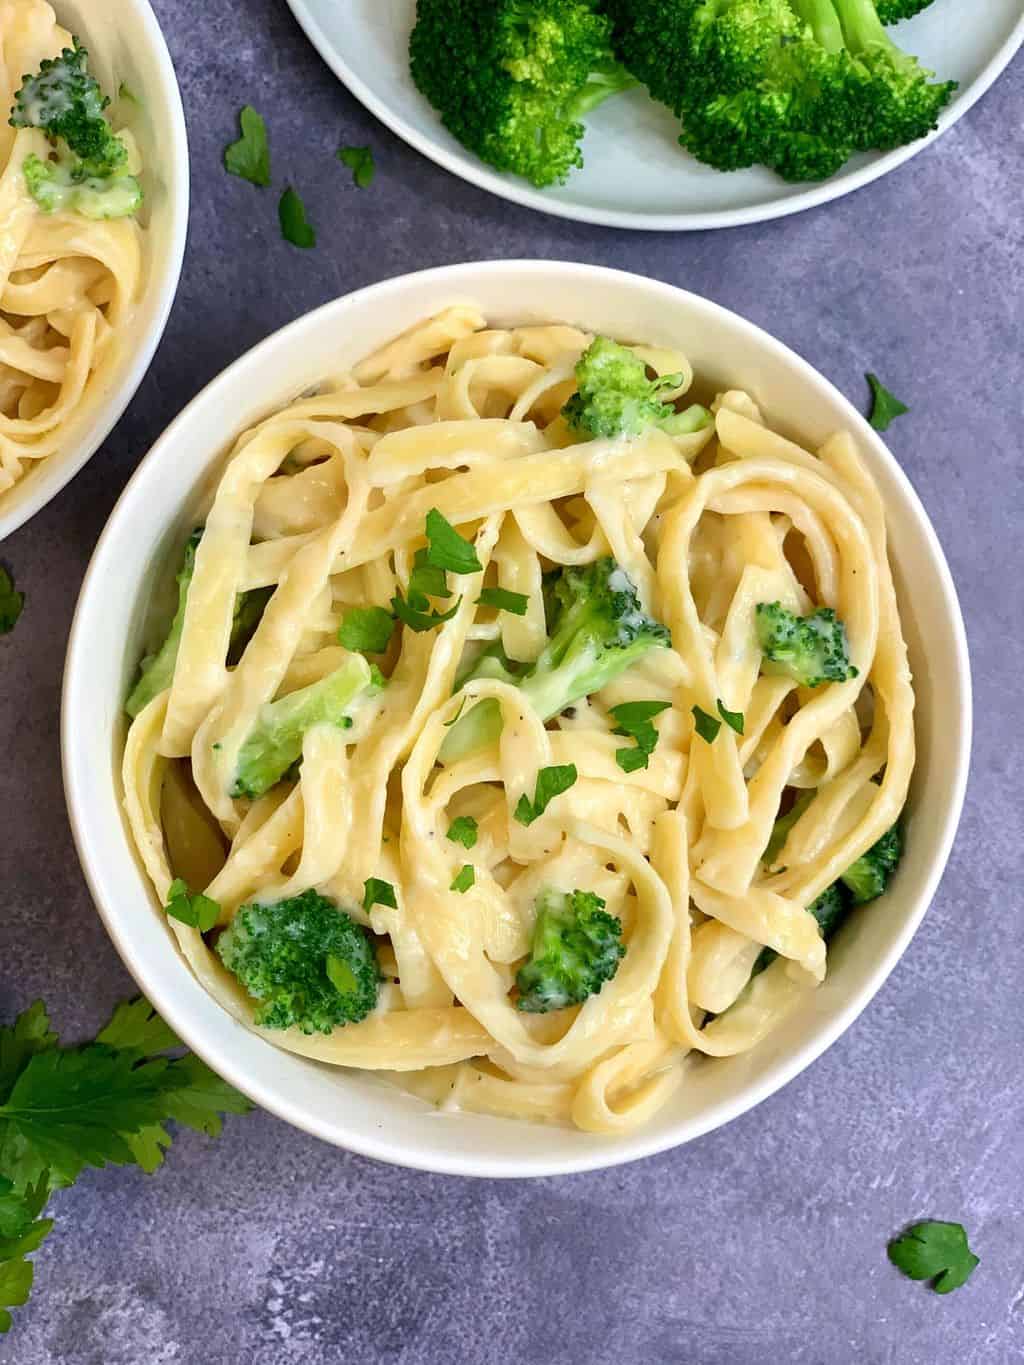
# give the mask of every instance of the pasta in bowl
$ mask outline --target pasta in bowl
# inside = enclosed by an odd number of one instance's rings
[[[878,907],[854,908],[882,893],[899,857],[915,752],[914,691],[886,547],[886,505],[850,432],[799,444],[776,429],[763,396],[725,383],[689,355],[699,300],[609,272],[522,264],[411,276],[393,327],[361,356],[354,346],[282,402],[246,415],[239,438],[211,466],[157,559],[176,563],[175,599],[148,611],[146,657],[127,688],[131,726],[121,756],[127,829],[160,906],[161,975],[177,965],[168,928],[205,999],[260,1055],[265,1076],[290,1067],[349,1096],[344,1119],[278,1107],[336,1140],[413,1164],[464,1170],[424,1120],[433,1103],[485,1141],[537,1149],[530,1170],[574,1169],[656,1149],[717,1121],[699,1096],[744,1066],[743,1093],[780,1081],[779,1048],[810,1050],[816,1004],[844,974],[830,954],[886,911],[915,867],[935,876],[933,851],[917,848],[914,801],[906,825],[907,859]],[[351,1131],[359,1107],[418,1135],[369,1143]],[[635,316],[646,293],[681,317],[612,330],[606,314]],[[555,296],[577,275],[609,293],[607,313]],[[527,298],[510,318],[500,271],[521,272]],[[71,779],[68,793],[89,875],[96,870]],[[72,641],[65,719],[75,711],[76,641]],[[687,1133],[672,1115],[698,1101]],[[491,1156],[487,1173],[511,1173],[508,1161]],[[252,1078],[238,1065],[227,1072],[252,1092]],[[720,329],[747,327],[711,309]]]
[[[180,271],[187,214],[187,156],[182,112],[171,63],[146,0],[114,0],[101,10],[77,0],[8,0],[0,13],[0,213],[4,243],[0,275],[0,538],[22,523],[72,477],[112,427],[140,381],[163,328]]]

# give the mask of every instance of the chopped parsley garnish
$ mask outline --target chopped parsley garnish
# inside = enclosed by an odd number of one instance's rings
[[[699,705],[694,705],[692,709],[696,732],[702,740],[710,744],[715,740],[721,728],[722,720],[705,712]]]
[[[881,432],[885,432],[896,417],[907,413],[911,410],[890,392],[873,373],[868,373],[866,377],[872,393],[872,409],[869,420],[872,427]]]
[[[667,701],[638,701],[623,703],[610,709],[610,714],[617,723],[612,733],[635,740],[635,748],[621,748],[616,751],[616,760],[621,769],[627,773],[647,768],[649,757],[658,743],[658,733],[652,722],[653,718],[670,707],[671,703]]]
[[[469,816],[461,816],[454,819],[449,827],[446,837],[451,841],[460,844],[468,850],[473,848],[477,842],[478,828],[476,820]]]
[[[384,608],[377,606],[350,608],[345,612],[339,632],[339,640],[342,646],[354,652],[381,654],[387,650],[395,625],[394,616]]]
[[[227,172],[260,187],[269,186],[271,180],[269,147],[264,119],[256,110],[247,104],[240,110],[239,119],[241,138],[225,147],[223,158],[224,166]]]
[[[177,920],[204,933],[212,929],[216,924],[222,909],[216,900],[199,893],[192,893],[186,883],[181,879],[175,879],[171,884],[165,909],[168,916]]]
[[[551,801],[571,788],[577,780],[578,774],[575,764],[547,766],[538,771],[533,802],[525,795],[521,795],[514,811],[514,816],[517,821],[525,826],[529,826],[544,813]]]
[[[482,571],[482,567],[472,543],[461,536],[437,508],[429,510],[426,519],[426,533],[428,541],[425,558],[425,563],[455,574],[464,575]]]
[[[367,146],[341,146],[336,153],[338,159],[352,171],[354,184],[359,188],[364,189],[369,188],[374,178],[376,168],[372,149]]]
[[[0,635],[8,633],[14,629],[24,607],[25,597],[23,593],[16,590],[12,576],[4,566],[0,564]]]
[[[294,246],[305,249],[314,247],[316,243],[315,230],[306,220],[304,203],[296,191],[289,185],[281,196],[278,207],[280,227],[283,238]]]
[[[517,616],[522,616],[526,614],[529,602],[528,596],[498,587],[486,587],[481,589],[480,595],[477,600],[478,604],[490,606]]]
[[[949,1293],[965,1284],[979,1263],[979,1258],[970,1250],[964,1228],[960,1223],[926,1220],[914,1225],[888,1245],[888,1258],[905,1274],[915,1280],[933,1280],[932,1287],[939,1294]]]
[[[452,595],[447,583],[447,576],[444,569],[428,562],[426,549],[421,547],[415,554],[413,568],[409,578],[408,593],[410,603],[416,608],[423,609],[427,607],[426,596],[447,599]]]
[[[406,601],[400,594],[396,594],[391,603],[395,616],[405,625],[417,632],[423,632],[432,629],[454,617],[462,600],[461,596],[447,612],[440,612],[433,610],[429,612],[415,606],[412,601]]]
[[[458,873],[451,883],[450,890],[464,895],[475,883],[475,870],[473,864],[465,864]]]
[[[733,731],[742,736],[744,733],[745,722],[744,713],[737,711],[729,711],[724,705],[720,697],[717,701],[717,708],[720,716]]]
[[[397,908],[397,900],[394,886],[388,881],[372,877],[365,881],[364,886],[363,910],[369,912],[376,903],[389,908]]]

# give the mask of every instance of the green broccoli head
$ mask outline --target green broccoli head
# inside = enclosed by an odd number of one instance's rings
[[[858,670],[849,662],[849,650],[845,627],[831,608],[819,608],[806,617],[795,616],[778,602],[757,604],[756,613],[756,628],[759,643],[764,656],[762,670],[767,673],[787,674],[804,687],[815,687],[827,682],[844,682],[857,676]]]
[[[85,163],[73,163],[57,160],[44,161],[33,154],[28,156],[22,165],[28,191],[44,213],[73,212],[93,220],[114,219],[135,215],[141,206],[144,195],[137,177],[125,173],[107,176],[86,175],[83,170]]]
[[[220,935],[215,949],[226,967],[259,1004],[255,1022],[268,1029],[298,1028],[303,1034],[329,1033],[336,1027],[362,1020],[376,1007],[380,973],[371,936],[352,918],[316,891],[309,890],[299,896],[269,904],[242,905],[229,927]]]
[[[827,941],[831,939],[850,909],[850,899],[839,881],[830,886],[817,898],[807,908],[817,921],[821,935]],[[757,958],[751,973],[752,977],[758,975],[776,959],[778,955],[773,949],[765,948]]]
[[[540,656],[525,674],[515,674],[502,653],[486,650],[467,673],[460,675],[458,686],[476,677],[497,677],[520,689],[542,720],[547,721],[578,700],[602,689],[652,649],[671,646],[669,629],[643,612],[633,579],[609,556],[589,564],[558,569],[545,576],[544,595],[549,639]],[[439,753],[444,762],[453,762],[497,740],[502,728],[500,709],[492,699],[483,700],[455,722]]]
[[[256,799],[273,787],[301,759],[304,736],[314,725],[327,724],[347,729],[353,725],[352,710],[377,694],[385,684],[378,668],[369,664],[362,655],[353,654],[336,670],[321,680],[264,705],[261,709],[256,724],[240,750],[232,796]]]
[[[903,850],[903,835],[898,821],[864,854],[851,865],[842,875],[841,880],[851,893],[854,904],[861,904],[881,896],[885,890],[902,856]]]
[[[41,129],[54,141],[63,141],[72,153],[86,165],[86,176],[108,176],[122,167],[127,157],[126,144],[112,132],[104,112],[109,102],[88,70],[88,53],[75,39],[73,48],[64,49],[60,57],[43,60],[37,74],[25,76],[16,96],[10,119],[12,125],[19,128],[30,127]]]
[[[571,427],[595,437],[636,436],[655,426],[673,435],[687,434],[709,425],[712,419],[706,409],[696,404],[680,414],[659,395],[682,384],[682,374],[675,374],[649,380],[644,361],[628,348],[604,336],[598,336],[586,349],[576,367],[578,390],[563,407],[562,414]]]
[[[581,1003],[614,977],[625,951],[620,920],[604,912],[605,901],[593,892],[547,890],[538,897],[530,956],[517,972],[516,981],[518,992],[516,1007],[523,1012],[544,1013]]]
[[[913,17],[931,4],[933,0],[876,0],[876,6],[879,17],[883,24],[890,25]]]
[[[894,147],[929,133],[956,85],[931,82],[931,74],[890,42],[878,14],[888,22],[921,9],[928,0],[883,0],[877,12],[873,0],[606,0],[618,55],[626,67],[683,120],[681,143],[699,158],[723,171],[761,163],[792,181],[817,180],[835,173],[855,150]]]
[[[415,84],[440,114],[445,126],[462,143],[498,170],[520,175],[541,187],[562,182],[581,163],[582,116],[610,95],[635,83],[612,57],[609,22],[598,10],[596,0],[489,0],[418,0],[416,23],[410,38],[410,67]]]

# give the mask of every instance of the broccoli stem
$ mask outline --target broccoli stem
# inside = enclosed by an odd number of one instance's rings
[[[842,26],[832,0],[789,0],[798,17],[810,26],[817,42],[829,53],[836,54],[842,51],[845,46]]]
[[[337,670],[319,681],[263,706],[255,727],[241,748],[232,796],[256,799],[277,783],[301,756],[304,736],[316,724],[330,724],[347,728],[352,722],[346,710],[358,697],[375,693],[380,687],[374,680],[374,671],[362,655],[354,655]]]
[[[893,43],[880,19],[873,0],[834,0],[841,23],[846,46],[856,56],[875,48],[881,49],[897,67],[914,61]]]
[[[639,85],[639,81],[628,73],[624,68],[616,66],[603,71],[595,71],[584,86],[567,106],[567,116],[570,121],[579,121],[614,95]]]

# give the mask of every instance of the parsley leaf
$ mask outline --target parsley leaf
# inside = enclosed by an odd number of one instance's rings
[[[96,1041],[118,1049],[135,1051],[141,1055],[153,1055],[182,1047],[182,1043],[156,1012],[145,997],[139,996],[117,1006],[109,1022],[97,1036]]]
[[[866,377],[872,393],[872,409],[869,420],[872,427],[881,432],[885,432],[896,417],[907,413],[911,410],[883,386],[875,374],[869,372]]]
[[[610,709],[610,714],[617,723],[614,734],[633,738],[637,747],[633,749],[624,748],[616,751],[616,760],[621,769],[627,773],[647,768],[649,756],[654,750],[658,741],[658,733],[652,722],[653,718],[670,707],[671,703],[667,701],[638,701],[623,703]]]
[[[222,909],[217,901],[200,893],[192,893],[186,883],[180,879],[175,879],[169,888],[167,905],[165,909],[168,916],[177,920],[204,933],[212,929],[216,925]]]
[[[50,1024],[44,1004],[38,999],[17,1017],[13,1026],[0,1029],[0,1103],[7,1100],[18,1076],[31,1056],[55,1047],[57,1043],[57,1035],[50,1031]]]
[[[481,591],[476,603],[496,608],[500,611],[504,611],[517,616],[524,616],[528,610],[529,599],[527,595],[510,591],[499,587],[484,587]]]
[[[224,150],[223,161],[227,172],[260,187],[269,186],[271,178],[270,171],[270,156],[265,123],[261,115],[247,104],[240,110],[239,121],[242,136],[239,140],[228,145]]]
[[[745,722],[744,713],[737,711],[730,711],[726,709],[720,697],[717,701],[717,708],[720,716],[733,731],[742,736],[744,734]]]
[[[470,816],[461,816],[452,821],[446,836],[450,841],[460,844],[468,850],[473,848],[477,842],[478,828],[476,820]]]
[[[912,1226],[903,1234],[890,1242],[887,1249],[889,1258],[903,1273],[915,1280],[932,1279],[935,1292],[942,1294],[949,1293],[965,1284],[979,1263],[979,1258],[970,1251],[965,1230],[960,1223],[926,1220]]]
[[[24,1258],[39,1247],[53,1228],[53,1219],[40,1219],[49,1197],[49,1183],[45,1174],[34,1185],[19,1193],[8,1178],[0,1176],[0,1306],[0,1333],[6,1333],[14,1323],[8,1308],[23,1305],[29,1297],[34,1277],[34,1265]]]
[[[396,594],[391,603],[395,616],[405,625],[417,632],[427,631],[453,618],[461,602],[461,596],[447,612],[432,611],[428,613],[402,598],[401,594]]]
[[[24,1067],[0,1113],[4,1135],[2,1168],[19,1186],[38,1180],[48,1168],[52,1184],[71,1184],[86,1165],[129,1164],[134,1157],[121,1134],[136,1131],[162,1116],[168,1061],[159,1059],[137,1065],[137,1055],[96,1044],[73,1050],[52,1050],[34,1055]]]
[[[375,163],[372,149],[367,146],[341,146],[337,152],[337,158],[353,172],[353,182],[360,189],[370,188],[375,174]]]
[[[375,903],[390,908],[397,908],[396,892],[393,885],[389,882],[372,876],[364,882],[363,910],[369,912]]]
[[[482,571],[482,567],[473,545],[459,534],[438,509],[434,508],[429,511],[426,518],[426,533],[428,541],[425,562],[455,574],[464,575]]]
[[[223,1127],[221,1115],[226,1113],[243,1114],[250,1112],[254,1107],[248,1099],[227,1082],[223,1080],[200,1058],[190,1052],[181,1057],[172,1060],[165,1076],[164,1110],[168,1118],[210,1137],[219,1137]]]
[[[409,579],[408,592],[409,602],[419,609],[425,610],[428,604],[425,599],[428,596],[445,599],[450,598],[452,594],[447,585],[447,578],[445,570],[428,562],[426,548],[421,547],[414,556],[414,566]]]
[[[16,590],[12,576],[4,566],[0,564],[0,635],[8,633],[14,629],[24,607],[25,597],[23,593]]]
[[[450,885],[450,890],[464,895],[475,883],[475,867],[471,864],[464,864]]]
[[[395,625],[394,616],[384,608],[379,606],[351,608],[345,612],[339,632],[339,640],[342,646],[355,652],[382,654],[387,650]]]
[[[316,232],[306,219],[303,200],[292,187],[288,185],[281,197],[278,209],[280,228],[283,238],[294,246],[305,249],[316,246]]]
[[[692,712],[694,719],[696,733],[706,742],[710,744],[714,741],[720,731],[722,720],[710,715],[697,705],[693,705]]]
[[[544,813],[551,801],[571,788],[577,780],[578,774],[574,764],[549,766],[539,770],[536,782],[534,799],[532,803],[525,794],[521,795],[514,811],[514,816],[517,821],[525,826],[529,826]]]

